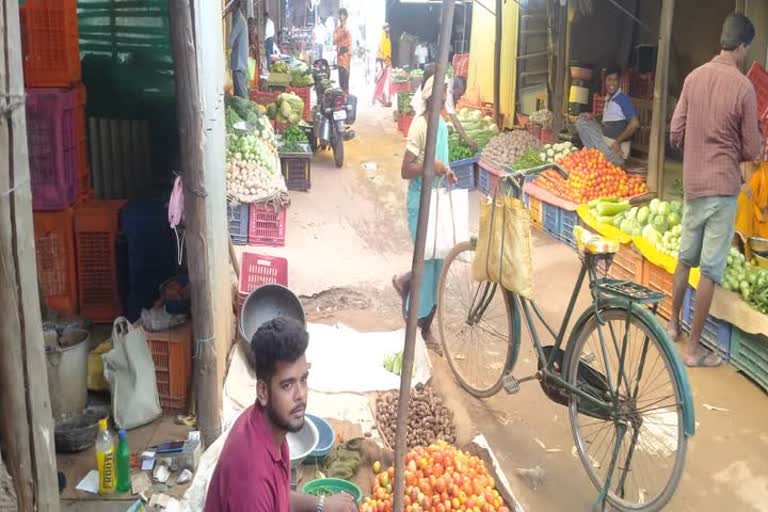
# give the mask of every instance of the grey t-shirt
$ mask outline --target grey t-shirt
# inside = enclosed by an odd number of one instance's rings
[[[232,28],[228,39],[228,43],[231,50],[230,61],[230,69],[234,71],[246,71],[248,67],[249,44],[247,24],[246,20],[242,12],[238,9],[233,18]]]

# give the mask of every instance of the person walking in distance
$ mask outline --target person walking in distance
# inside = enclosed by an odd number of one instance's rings
[[[351,60],[352,38],[351,34],[347,27],[348,13],[345,8],[340,8],[338,16],[339,24],[334,33],[334,43],[337,49],[337,61],[339,77],[339,86],[345,93],[349,93],[350,68]]]
[[[742,186],[740,162],[757,160],[761,153],[761,136],[759,131],[756,94],[751,83],[740,71],[755,35],[755,28],[748,18],[739,14],[730,14],[724,23],[720,40],[721,52],[709,62],[691,72],[686,79],[671,122],[671,144],[684,150],[684,212],[680,254],[674,278],[672,318],[669,325],[669,334],[675,340],[680,334],[680,315],[691,268],[700,266],[701,272],[690,335],[684,354],[684,362],[691,367],[713,367],[722,364],[721,358],[701,346],[700,339],[713,297],[715,284],[720,283],[725,269],[727,257],[734,236],[737,196]]]
[[[264,35],[265,39],[265,48],[267,60],[267,65],[269,66],[271,62],[271,58],[274,52],[274,48],[275,26],[273,20],[269,17],[269,13],[265,12],[264,16],[265,20],[265,31]]]
[[[235,0],[232,7],[232,26],[228,41],[228,45],[230,49],[230,66],[234,88],[234,95],[243,98],[248,98],[248,80],[246,75],[248,70],[249,38],[247,23],[239,0]]]

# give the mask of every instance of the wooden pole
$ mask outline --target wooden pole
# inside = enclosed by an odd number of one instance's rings
[[[497,124],[500,117],[501,108],[500,103],[500,98],[501,94],[500,89],[501,59],[503,32],[503,0],[496,0],[495,25],[494,60],[494,120]]]
[[[650,192],[663,193],[663,173],[666,145],[666,125],[667,111],[666,107],[668,91],[670,51],[675,0],[662,0],[658,46],[658,51],[655,76],[652,119],[651,124],[647,182]]]
[[[404,346],[396,428],[395,459],[394,508],[395,512],[403,512],[404,508],[406,439],[415,348],[415,341],[418,318],[418,306],[424,268],[424,257],[434,170],[438,124],[444,96],[444,87],[448,58],[455,5],[455,0],[443,0],[438,55],[434,77],[434,88],[429,112],[419,212],[416,236],[414,247],[410,293],[410,307],[408,313]]]
[[[53,441],[53,431],[37,280],[28,153],[18,4],[18,0],[0,0],[0,340],[2,347],[0,354],[0,443],[15,489],[17,508],[21,511],[59,511],[58,488]]]
[[[182,173],[184,185],[186,233],[185,237],[191,287],[191,304],[195,354],[193,375],[195,390],[197,419],[204,443],[207,447],[219,436],[221,427],[219,404],[221,398],[215,395],[220,387],[214,332],[214,324],[208,243],[207,194],[205,186],[202,109],[197,69],[197,62],[190,0],[169,0],[169,13],[175,72],[176,94]]]

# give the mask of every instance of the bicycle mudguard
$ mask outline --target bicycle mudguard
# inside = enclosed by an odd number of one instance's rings
[[[676,382],[680,389],[683,412],[684,432],[689,438],[695,434],[695,414],[691,390],[688,380],[686,371],[674,345],[670,340],[665,330],[657,318],[649,308],[640,304],[632,304],[633,313],[650,328],[661,342],[660,345],[666,354],[671,363]],[[594,314],[594,310],[590,308],[581,315],[574,325],[569,336],[564,359],[563,367],[568,367],[571,357],[573,357],[572,348],[575,344],[575,338]],[[601,299],[601,310],[610,309],[626,309],[627,301],[617,298]]]

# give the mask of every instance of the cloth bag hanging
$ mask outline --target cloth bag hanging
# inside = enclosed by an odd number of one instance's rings
[[[444,259],[458,243],[469,240],[469,199],[468,190],[464,189],[446,188],[441,186],[443,180],[441,179],[437,187],[432,187],[430,206],[428,228],[425,249],[425,260]]]
[[[503,288],[530,299],[533,295],[533,286],[532,241],[530,212],[520,200],[513,197],[507,192],[498,192],[492,197],[482,201],[480,212],[480,227],[475,257],[473,263],[473,278],[479,282],[488,281],[500,284]],[[500,182],[499,189],[503,188]]]
[[[110,386],[114,421],[119,428],[129,430],[152,422],[162,414],[157,388],[154,363],[143,328],[134,326],[124,317],[119,317],[114,321],[112,335],[113,349],[102,356],[104,364],[104,375]]]

